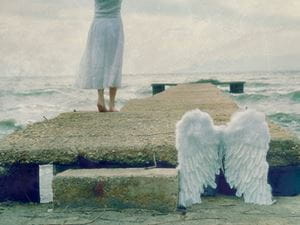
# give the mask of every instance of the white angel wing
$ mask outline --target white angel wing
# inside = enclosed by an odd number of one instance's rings
[[[268,126],[265,120],[265,115],[254,110],[247,110],[245,111],[236,113],[233,117],[227,128],[224,130],[223,142],[225,149],[225,158],[224,162],[225,176],[227,181],[231,187],[235,187],[237,190],[236,196],[244,196],[244,201],[248,203],[253,203],[263,205],[270,205],[274,202],[272,200],[271,187],[267,181],[268,172],[269,166],[266,160],[267,152],[269,148],[270,136]]]
[[[215,175],[219,173],[220,167],[218,159],[218,148],[219,142],[218,133],[215,129],[211,118],[208,114],[197,109],[185,113],[181,120],[176,124],[176,147],[178,151],[180,187],[179,194],[179,205],[185,207],[191,206],[193,204],[202,202],[200,197],[203,192],[205,187],[210,186],[216,189]]]

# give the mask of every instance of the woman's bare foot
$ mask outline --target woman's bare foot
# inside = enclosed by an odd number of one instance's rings
[[[99,89],[98,92],[98,96],[97,107],[99,112],[107,112],[107,110],[105,106],[104,91],[104,89]]]
[[[119,110],[114,107],[115,108],[109,108],[109,112],[119,112]]]
[[[106,107],[98,103],[97,105],[98,111],[99,112],[107,112],[107,111]]]
[[[117,88],[115,87],[110,87],[109,92],[110,97],[109,106],[109,112],[119,112],[119,110],[115,108],[115,99],[117,91]]]
[[[119,111],[115,106],[114,102],[110,102],[109,105],[109,112],[119,112]]]

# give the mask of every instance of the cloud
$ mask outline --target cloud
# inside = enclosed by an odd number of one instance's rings
[[[298,0],[288,0],[284,2],[277,0],[254,0],[248,1],[228,0],[224,1],[218,0],[123,0],[123,16],[126,39],[125,46],[124,73],[158,73],[165,72],[219,70],[233,70],[288,69],[300,69],[296,59],[300,57],[300,47],[298,43],[300,36],[300,13],[300,4]],[[0,70],[8,73],[16,73],[23,72],[35,74],[74,74],[84,48],[88,31],[93,15],[93,0],[88,1],[84,0],[0,0]]]

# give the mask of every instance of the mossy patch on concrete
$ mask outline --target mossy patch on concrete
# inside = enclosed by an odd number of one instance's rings
[[[298,139],[294,138],[295,139],[272,139],[270,145],[270,149],[267,156],[267,160],[271,166],[293,166],[300,165],[300,143]]]
[[[54,203],[58,206],[69,206],[76,207],[85,205],[112,208],[136,208],[153,209],[161,211],[173,211],[177,208],[178,188],[178,178],[176,169],[153,169],[149,170],[141,169],[87,169],[83,170],[69,170],[57,175],[53,181],[54,197]]]

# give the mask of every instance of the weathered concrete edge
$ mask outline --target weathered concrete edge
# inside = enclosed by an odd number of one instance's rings
[[[117,208],[142,208],[168,212],[176,210],[178,201],[178,175],[177,170],[173,169],[176,171],[176,175],[170,176],[155,176],[151,177],[135,176],[130,176],[130,170],[127,176],[97,176],[93,177],[71,176],[56,176],[53,182],[54,198],[54,205],[57,207],[62,207],[66,206],[77,207],[87,206],[92,207]]]
[[[297,166],[300,165],[300,141],[297,137],[290,139],[278,139],[280,138],[271,139],[270,146],[270,148],[267,155],[267,160],[270,166],[273,167],[293,166]]]
[[[163,146],[146,146],[142,149],[137,149],[126,147],[126,149],[118,151],[114,151],[109,148],[104,148],[87,152],[88,151],[73,150],[66,150],[63,154],[60,150],[29,151],[18,151],[16,156],[16,153],[10,151],[0,152],[0,165],[4,168],[17,163],[22,164],[55,164],[62,165],[77,164],[80,158],[99,164],[112,164],[131,167],[144,167],[154,165],[154,156],[155,154],[156,161],[160,167],[177,167],[177,151],[174,145],[165,145]],[[296,139],[272,139],[270,143],[270,150],[268,151],[267,160],[272,167],[283,166],[300,165],[300,140]],[[52,151],[51,154],[47,154],[48,151]],[[57,151],[56,155],[52,153]]]

